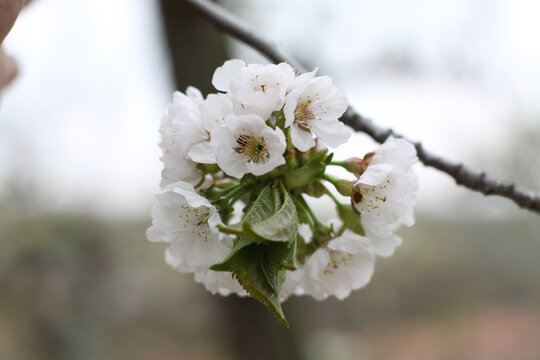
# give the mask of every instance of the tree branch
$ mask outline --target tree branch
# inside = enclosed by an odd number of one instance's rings
[[[265,39],[257,34],[256,30],[252,28],[241,19],[221,6],[214,3],[208,0],[180,0],[193,10],[201,17],[206,20],[217,28],[250,46],[265,56],[274,63],[287,62],[300,73],[306,72],[306,69],[285,53],[274,43]]]
[[[445,159],[426,151],[421,143],[412,141],[399,134],[395,133],[392,129],[383,128],[378,126],[369,119],[363,117],[349,108],[346,113],[342,116],[341,120],[357,131],[364,132],[376,141],[382,143],[391,135],[398,137],[404,138],[414,144],[419,158],[423,164],[437,169],[445,173],[454,178],[457,184],[465,187],[471,190],[480,192],[486,195],[495,195],[505,197],[515,202],[519,207],[540,213],[540,196],[532,191],[518,186],[511,182],[499,180],[482,172],[474,171],[460,163],[455,163]]]
[[[515,202],[519,207],[540,213],[540,196],[532,191],[518,186],[513,183],[496,179],[482,172],[474,171],[460,163],[454,163],[431,153],[425,150],[421,143],[411,141],[415,146],[420,160],[424,165],[433,167],[447,174],[455,179],[456,183],[474,191],[478,191],[486,195],[495,195],[508,198]],[[245,22],[222,7],[207,0],[180,0],[215,27],[243,42],[261,53],[274,63],[286,62],[292,65],[299,72],[306,72],[305,68],[281,51],[276,44],[269,41],[260,35],[253,29],[248,26]],[[382,143],[391,135],[407,139],[390,129],[382,128],[353,110],[349,107],[346,113],[340,119],[357,131],[366,133],[376,141]]]

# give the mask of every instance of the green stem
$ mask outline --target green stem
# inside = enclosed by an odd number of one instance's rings
[[[329,165],[340,166],[346,168],[347,166],[347,162],[345,161],[332,161],[327,164]]]
[[[221,195],[225,197],[228,197],[229,194],[236,191],[244,185],[240,183],[232,183],[222,191]]]
[[[201,186],[204,182],[205,181],[205,177],[206,173],[203,173],[203,174],[200,181],[193,187],[196,189]]]
[[[231,196],[230,195],[229,205],[231,206],[237,201],[242,198],[245,194],[251,190],[251,188],[249,187],[242,187]]]
[[[341,236],[347,228],[347,227],[344,223],[340,228],[337,233],[337,237]]]
[[[300,205],[304,211],[306,211],[313,222],[314,230],[320,227],[325,226],[319,220],[313,211],[309,206],[305,200],[302,195],[301,195],[297,197],[297,201]]]
[[[295,195],[291,196],[291,197],[297,207],[309,214],[308,210],[305,207]],[[315,225],[312,218],[309,215],[307,218],[309,224],[308,224],[312,230],[312,233],[315,229]]]
[[[325,174],[322,175],[322,178],[327,181],[331,183],[332,185],[337,186],[339,179],[336,178],[332,176],[325,173]],[[332,164],[331,162],[330,164]]]
[[[327,187],[322,184],[321,185],[326,192],[329,197],[333,200],[336,206],[337,209],[338,207],[338,214],[340,213],[340,209],[344,208],[344,206]],[[344,232],[346,229],[347,227],[344,222],[337,233],[337,236],[341,236]]]
[[[231,189],[227,189],[221,194],[225,197],[223,198],[230,200],[239,195],[240,193],[242,197],[246,192],[250,190],[251,187],[243,184],[237,184],[239,185],[235,186]]]
[[[333,200],[337,207],[340,207],[344,205],[335,197],[335,195],[323,184],[321,184],[321,185],[325,191],[328,196]]]

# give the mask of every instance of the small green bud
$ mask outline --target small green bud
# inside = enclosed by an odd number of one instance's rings
[[[339,217],[340,217],[346,227],[355,233],[363,236],[365,235],[364,230],[361,223],[361,219],[355,208],[350,205],[342,205],[337,208]]]
[[[344,196],[351,196],[353,192],[354,184],[353,182],[346,180],[337,180],[334,184],[334,185],[339,193]]]

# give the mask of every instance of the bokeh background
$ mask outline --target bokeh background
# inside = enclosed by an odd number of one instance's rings
[[[3,94],[0,110],[0,359],[135,359],[236,359],[375,360],[412,359],[531,360],[540,358],[540,218],[513,205],[510,201],[477,194],[456,186],[447,176],[418,165],[420,186],[416,225],[400,232],[405,241],[392,258],[379,258],[371,284],[344,301],[293,298],[282,306],[292,326],[287,331],[255,300],[211,296],[187,275],[178,274],[163,262],[164,245],[147,243],[144,234],[160,176],[158,125],[174,90],[192,84],[209,93],[212,71],[228,58],[241,58],[248,62],[266,62],[257,53],[215,31],[174,0],[38,0],[28,6],[5,41],[5,49],[17,57],[22,73]],[[540,3],[534,1],[488,0],[397,0],[327,1],[273,0],[265,1],[229,0],[221,2],[306,65],[332,76],[336,85],[345,90],[352,105],[363,114],[422,143],[430,150],[540,192]],[[362,155],[376,146],[367,136],[358,134],[349,144],[336,150],[337,158]]]

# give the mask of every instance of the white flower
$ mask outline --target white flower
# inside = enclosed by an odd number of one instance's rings
[[[294,79],[295,75],[293,68],[287,63],[281,63],[277,65],[246,64],[241,60],[228,60],[214,72],[212,83],[216,89],[230,93],[235,101],[235,111],[239,114],[248,114],[253,113],[261,116],[264,120],[268,119],[273,111],[280,110],[284,103],[287,88]]]
[[[414,224],[414,218],[413,209],[415,202],[417,187],[417,179],[411,167],[417,162],[416,151],[413,145],[406,140],[390,137],[374,154],[368,164],[367,168],[359,178],[353,190],[352,201],[354,207],[362,215],[362,223],[367,235],[372,241],[377,255],[388,257],[401,242],[400,238],[392,233],[402,225],[410,226]]]
[[[162,172],[162,187],[177,181],[184,181],[194,184],[198,183],[203,173],[196,168],[196,164],[189,158],[187,154],[190,148],[195,144],[208,139],[208,133],[202,128],[201,115],[199,108],[203,101],[202,95],[196,88],[188,87],[185,94],[176,91],[173,96],[173,103],[169,105],[167,113],[161,120],[160,131],[162,141],[160,144],[163,154],[161,160],[164,166]]]
[[[301,151],[305,151],[316,145],[312,133],[332,147],[336,147],[346,142],[352,134],[338,119],[347,110],[347,101],[343,91],[333,86],[331,78],[326,76],[314,77],[315,71],[298,76],[292,84],[285,100],[284,112],[285,118],[285,127],[291,127],[291,142]]]
[[[212,265],[222,261],[229,254],[232,247],[232,240],[218,232],[217,227],[221,220],[216,208],[205,198],[197,194],[193,186],[185,182],[177,182],[168,185],[161,192],[156,195],[157,202],[152,210],[153,223],[147,232],[147,236],[150,241],[162,241],[170,243],[169,256],[175,257],[175,268],[182,272],[192,272],[203,267],[207,268]]]
[[[192,145],[200,141],[206,140],[208,136],[202,125],[201,114],[199,108],[203,102],[203,98],[199,90],[193,87],[187,87],[186,94],[176,91],[173,95],[173,103],[169,105],[167,113],[161,120],[160,131],[162,138],[161,147],[185,156]]]
[[[200,105],[201,125],[205,134],[204,137],[197,138],[197,142],[192,145],[187,153],[188,157],[194,161],[200,163],[212,164],[216,163],[216,156],[215,149],[210,144],[210,133],[212,130],[225,124],[225,119],[233,114],[233,104],[229,96],[222,94],[209,94],[205,100]]]
[[[365,286],[370,280],[374,270],[375,255],[372,251],[370,241],[366,238],[351,232],[346,232],[345,234],[330,241],[326,248],[319,248],[305,261],[303,272],[302,287],[306,294],[310,295],[318,300],[322,300],[332,295],[341,300],[349,296],[351,291]]]
[[[273,129],[266,125],[264,121],[258,116],[252,115],[233,116],[226,118],[226,126],[217,127],[211,133],[211,140],[210,144],[216,149],[216,158],[218,166],[227,174],[240,179],[245,173],[251,173],[257,176],[262,175],[285,163],[283,155],[286,147],[285,137],[280,128]]]

